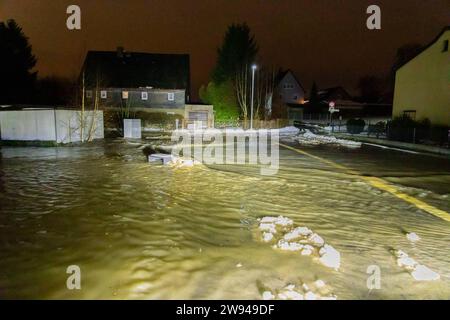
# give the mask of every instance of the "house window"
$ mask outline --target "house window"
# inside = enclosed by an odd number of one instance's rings
[[[101,99],[106,99],[107,97],[107,91],[103,90],[101,92]]]
[[[128,99],[129,95],[129,92],[127,91],[122,91],[122,99]]]
[[[174,101],[175,99],[175,94],[173,93],[168,93],[168,101]]]
[[[416,110],[405,110],[403,113],[403,115],[413,120],[417,119],[416,118]]]
[[[447,52],[449,48],[449,40],[445,40],[444,43],[443,48],[443,52]]]
[[[144,100],[148,100],[148,92],[141,92],[141,99]]]
[[[86,98],[90,98],[88,99],[92,98],[92,90],[87,90],[86,93]]]

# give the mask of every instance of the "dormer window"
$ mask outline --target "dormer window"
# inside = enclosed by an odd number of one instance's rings
[[[443,46],[443,48],[442,52],[448,52],[449,48],[449,40],[445,40]]]
[[[107,91],[106,90],[102,90],[101,93],[101,99],[106,99],[107,97]]]
[[[142,92],[141,93],[141,99],[145,101],[148,100],[148,92],[144,91]]]

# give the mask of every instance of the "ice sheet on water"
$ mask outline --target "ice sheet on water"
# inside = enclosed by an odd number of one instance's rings
[[[401,250],[397,250],[393,253],[397,259],[397,265],[402,268],[409,272],[416,281],[434,281],[440,279],[440,275],[436,272],[425,266],[420,264],[414,259],[410,257],[407,253]]]

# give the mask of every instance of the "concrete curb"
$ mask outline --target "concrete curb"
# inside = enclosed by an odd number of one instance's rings
[[[450,149],[431,146],[418,144],[408,143],[396,141],[366,137],[348,135],[346,134],[335,133],[331,135],[338,137],[336,138],[346,139],[354,141],[364,142],[369,143],[390,147],[412,151],[428,153],[440,155],[443,155],[450,158]]]

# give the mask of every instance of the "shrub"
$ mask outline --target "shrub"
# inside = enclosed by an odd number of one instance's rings
[[[227,81],[220,84],[216,84],[211,81],[206,88],[202,86],[199,91],[199,95],[202,102],[213,105],[215,114],[215,121],[226,121],[236,121],[239,117],[239,107],[237,103],[234,90],[233,85],[231,81]]]
[[[448,133],[449,127],[441,125],[434,125],[427,119],[416,121],[405,115],[397,117],[388,123],[387,135],[389,140],[393,140],[413,143],[430,141],[441,145],[448,142]]]
[[[413,120],[407,115],[401,115],[403,116],[396,117],[392,120],[388,122],[387,128],[387,135],[388,139],[393,140],[405,142],[413,142],[414,138],[414,130],[417,126],[417,122]]]
[[[354,118],[347,120],[347,132],[353,134],[358,134],[362,132],[363,132],[364,129],[366,124],[364,120],[362,119],[352,119]]]
[[[378,121],[375,125],[369,125],[368,131],[370,132],[368,133],[374,133],[378,138],[378,136],[386,131],[386,123],[382,121]]]

